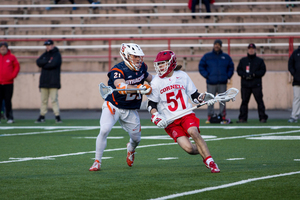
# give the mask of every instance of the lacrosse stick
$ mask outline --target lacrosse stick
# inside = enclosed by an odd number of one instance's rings
[[[234,101],[237,94],[238,94],[239,90],[235,88],[231,88],[226,91],[227,92],[221,93],[219,94],[214,97],[215,102],[219,101],[220,103],[225,102],[227,102],[231,100]],[[167,123],[169,123],[175,119],[179,118],[183,116],[187,113],[204,105],[207,104],[207,101],[204,102],[199,104],[193,107],[183,111],[183,112],[179,114],[168,119],[167,118]]]
[[[101,82],[99,85],[99,90],[101,95],[103,99],[107,99],[105,98],[110,94],[111,94],[115,91],[134,91],[141,90],[145,90],[148,88],[142,89],[144,88],[127,89],[114,89],[110,86],[106,86],[105,84]]]

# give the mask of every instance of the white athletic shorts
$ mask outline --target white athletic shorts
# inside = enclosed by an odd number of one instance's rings
[[[133,133],[140,132],[141,130],[140,119],[137,110],[122,109],[118,108],[106,100],[103,104],[102,108],[102,112],[100,122],[100,126],[109,124],[112,126],[118,121],[123,129],[127,132],[129,133]]]

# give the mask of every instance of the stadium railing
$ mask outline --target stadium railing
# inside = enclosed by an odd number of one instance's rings
[[[109,69],[112,65],[112,59],[114,58],[112,54],[113,49],[119,49],[121,45],[115,45],[111,42],[120,41],[145,41],[148,43],[139,43],[141,47],[146,48],[166,48],[170,49],[179,48],[204,48],[208,47],[211,48],[212,44],[207,44],[195,43],[187,44],[187,41],[198,40],[209,40],[222,39],[224,43],[223,42],[223,47],[227,47],[227,53],[232,56],[234,56],[230,54],[230,49],[233,48],[247,47],[249,43],[231,43],[231,40],[252,39],[274,40],[279,39],[286,39],[286,42],[266,43],[260,43],[256,42],[257,48],[262,49],[266,47],[277,47],[275,48],[283,47],[288,50],[289,54],[268,54],[268,56],[286,56],[292,54],[294,45],[300,45],[300,43],[294,43],[294,39],[300,39],[300,32],[296,35],[284,36],[261,36],[253,37],[253,35],[248,37],[238,36],[240,37],[225,37],[223,33],[221,37],[201,37],[203,38],[195,37],[177,37],[145,38],[137,38],[131,37],[125,38],[123,35],[123,38],[101,38],[93,37],[89,38],[85,37],[79,38],[69,38],[63,37],[55,39],[51,38],[56,41],[106,41],[109,43],[106,45],[67,45],[57,46],[61,49],[107,49],[107,55],[102,58],[107,58]],[[37,46],[28,45],[26,46],[10,46],[10,49],[20,50],[32,49],[30,50],[43,49],[45,48],[42,46]],[[44,41],[44,39],[40,38],[23,39],[17,38],[19,39],[6,39],[6,41],[14,42],[23,41],[29,42],[32,41]],[[178,57],[199,57],[199,55],[182,55],[178,54]],[[186,41],[185,44],[178,44],[172,42],[177,41],[182,40]],[[158,44],[153,44],[153,41],[166,41],[165,45],[161,42]],[[225,42],[227,39],[227,43]]]

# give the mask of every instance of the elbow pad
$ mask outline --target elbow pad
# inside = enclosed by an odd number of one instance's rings
[[[118,84],[116,88],[119,89],[124,89],[123,91],[117,91],[121,94],[127,94],[127,92],[128,91],[124,90],[127,89],[128,84],[121,82],[123,83]]]
[[[150,100],[148,100],[147,109],[151,114],[151,110],[153,109],[156,109],[157,111],[157,103]]]
[[[191,95],[191,99],[192,99],[194,103],[198,104],[202,102],[204,97],[204,94],[202,93],[200,93],[197,91]]]

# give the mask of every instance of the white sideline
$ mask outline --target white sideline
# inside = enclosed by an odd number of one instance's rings
[[[300,171],[294,171],[296,172],[292,172],[280,174],[266,176],[255,178],[248,179],[235,182],[227,184],[211,187],[204,188],[202,189],[196,190],[180,193],[170,195],[153,199],[150,200],[161,200],[172,199],[178,197],[195,194],[204,192],[209,191],[226,188],[230,187],[244,184],[256,181],[263,180],[280,177],[293,175],[298,174],[300,174]]]
[[[3,136],[1,137],[6,136],[18,136],[23,135],[21,136],[28,135],[44,134],[54,133],[63,132],[75,131],[86,130],[93,130],[93,128],[89,128],[91,129],[72,129],[62,130],[50,131],[34,132],[25,133],[11,134],[1,134],[0,137]]]
[[[4,161],[0,161],[0,164],[9,163],[26,161],[35,160],[46,160],[55,158],[59,157],[63,157],[77,155],[81,155],[91,153],[95,153],[95,151],[90,151],[86,152],[81,152],[66,154],[55,155],[49,156],[34,157],[18,158],[11,158],[14,160]],[[256,134],[240,136],[226,137],[222,138],[206,139],[204,140],[207,141],[215,141],[231,139],[236,139],[253,137],[270,135],[279,134],[284,134],[300,132],[300,130],[294,130],[292,131],[278,132],[272,133]],[[160,146],[173,145],[177,145],[177,143],[173,142],[171,143],[165,143],[146,145],[139,146],[136,148],[143,148]],[[109,149],[103,150],[106,152],[116,151],[123,150],[127,150],[127,148],[118,148],[114,149]]]

